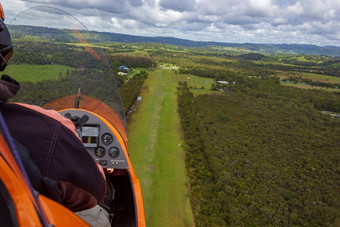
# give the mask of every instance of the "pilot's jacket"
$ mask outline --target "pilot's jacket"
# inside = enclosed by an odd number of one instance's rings
[[[54,199],[75,212],[91,208],[101,201],[105,195],[106,189],[106,185],[105,176],[103,170],[88,153],[77,134],[75,127],[71,120],[64,117],[54,110],[46,110],[36,106],[19,103],[7,103],[7,99],[14,95],[20,87],[17,82],[8,77],[0,79],[0,98],[2,102],[0,105],[0,109],[8,127],[12,137],[21,145],[27,149],[31,158],[38,168],[47,188],[48,189],[42,191],[35,187],[36,190],[43,194],[49,191],[50,184],[48,182],[52,181],[56,182],[59,193]]]

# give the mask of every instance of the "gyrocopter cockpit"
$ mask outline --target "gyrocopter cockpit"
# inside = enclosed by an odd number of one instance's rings
[[[105,49],[101,43],[97,43],[94,35],[77,19],[64,11],[50,7],[35,7],[24,11],[12,20],[8,27],[11,34],[15,50],[10,63],[6,70],[21,84],[20,91],[10,102],[25,103],[57,111],[63,116],[71,120],[75,127],[79,138],[90,155],[104,170],[109,191],[112,195],[107,205],[112,217],[112,226],[145,226],[144,209],[141,188],[129,157],[126,121],[124,109],[118,83],[111,68],[111,63],[107,60]]]

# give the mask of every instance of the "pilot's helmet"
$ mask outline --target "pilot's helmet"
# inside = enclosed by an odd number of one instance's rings
[[[11,57],[13,52],[13,49],[11,36],[4,22],[5,18],[4,10],[3,9],[1,3],[0,4],[0,71],[3,71],[7,65],[7,64]]]

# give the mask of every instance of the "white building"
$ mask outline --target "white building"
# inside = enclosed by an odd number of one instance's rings
[[[224,84],[228,85],[230,83],[227,81],[217,81],[217,83]]]
[[[119,72],[118,71],[118,75],[125,76],[129,75],[127,74],[129,73]]]

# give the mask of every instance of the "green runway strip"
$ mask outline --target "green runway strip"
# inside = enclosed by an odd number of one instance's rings
[[[177,100],[176,89],[178,81],[178,75],[176,75],[170,70],[157,70],[150,73],[149,77],[145,82],[143,91],[141,95],[143,99],[138,105],[137,111],[133,113],[128,125],[129,137],[129,150],[134,167],[141,184],[144,202],[146,221],[147,226],[155,227],[164,226],[195,226],[191,208],[189,192],[185,170],[184,152],[181,146],[182,140],[179,117],[177,113]]]

